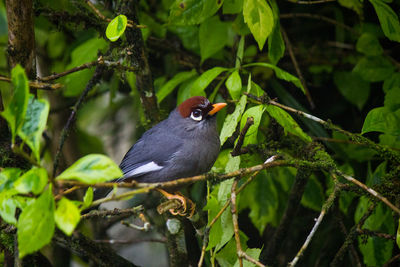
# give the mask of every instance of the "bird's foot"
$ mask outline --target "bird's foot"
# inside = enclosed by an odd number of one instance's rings
[[[173,194],[169,193],[164,190],[160,189],[157,189],[160,193],[164,195],[167,199],[172,200],[176,199],[177,200],[181,203],[181,207],[169,209],[169,211],[172,215],[176,215],[185,216],[189,218],[191,218],[195,212],[195,208],[196,206],[194,202],[184,196],[179,192],[175,192],[175,194]],[[189,215],[188,213],[187,211],[189,211]],[[189,205],[189,210],[188,208]]]

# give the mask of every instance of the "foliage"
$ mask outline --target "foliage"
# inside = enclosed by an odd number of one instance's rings
[[[228,102],[227,110],[219,112],[217,119],[220,131],[221,151],[212,171],[216,173],[206,184],[199,183],[187,188],[196,203],[198,213],[207,224],[198,232],[207,235],[186,240],[186,248],[204,246],[204,266],[242,266],[255,266],[243,257],[243,252],[256,261],[275,266],[284,266],[296,256],[320,212],[326,216],[300,262],[303,266],[352,265],[381,266],[397,255],[400,244],[399,214],[364,188],[375,190],[386,199],[398,206],[400,193],[399,173],[400,143],[400,66],[397,49],[400,40],[399,1],[372,0],[366,1],[327,1],[320,4],[301,5],[300,1],[250,0],[172,0],[135,2],[137,10],[124,9],[125,1],[55,1],[41,0],[34,4],[39,79],[33,81],[20,65],[8,66],[5,53],[0,53],[0,73],[3,78],[0,83],[0,137],[1,162],[9,162],[0,167],[0,210],[2,233],[16,233],[20,259],[38,252],[53,240],[57,228],[68,237],[77,232],[90,233],[82,215],[95,204],[93,188],[104,186],[99,184],[119,178],[123,175],[114,159],[119,159],[144,130],[156,122],[149,114],[154,111],[161,119],[186,98],[199,95],[206,96],[213,102]],[[238,180],[237,206],[220,211],[232,198],[236,178],[219,181],[220,173],[230,173],[262,164],[273,155],[284,161],[286,165],[256,172]],[[146,212],[140,217],[144,223],[154,224],[153,231],[166,236],[169,248],[173,238],[166,233],[165,218],[147,210],[155,205],[144,203]],[[6,6],[0,2],[0,46],[7,44]],[[337,175],[340,171],[361,181],[366,187],[360,188]],[[47,89],[60,83],[56,93],[38,89],[38,82],[46,83]],[[131,194],[146,193],[155,188],[142,186]],[[2,237],[0,241],[4,256],[9,255]],[[235,229],[235,207],[239,217],[239,227]],[[86,191],[73,195],[69,193],[88,187]],[[302,111],[315,116],[299,117]],[[17,161],[8,161],[7,157],[17,157]],[[345,255],[339,247],[352,252]],[[59,73],[60,77],[52,77],[50,73]],[[112,197],[120,190],[115,186]],[[26,169],[23,161],[32,166]]]

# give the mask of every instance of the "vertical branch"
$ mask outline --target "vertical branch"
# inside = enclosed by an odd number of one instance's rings
[[[6,5],[8,28],[8,50],[7,48],[9,64],[12,67],[19,63],[25,70],[29,78],[35,78],[35,41],[34,28],[33,5],[32,0],[21,0],[17,1],[13,0],[5,0]]]
[[[152,124],[160,120],[158,106],[153,84],[152,75],[145,49],[142,34],[140,29],[135,27],[133,28],[130,27],[126,29],[125,33],[128,44],[127,48],[127,58],[130,64],[135,67],[136,81],[136,86],[139,93],[146,117]],[[137,25],[139,24],[137,11],[138,1],[124,0],[120,0],[118,5],[117,12],[125,15]]]
[[[231,192],[231,196],[230,200],[231,206],[232,219],[234,230],[234,235],[236,243],[236,247],[239,264],[240,267],[243,267],[243,259],[244,259],[258,266],[262,267],[266,266],[254,259],[244,252],[242,249],[240,241],[240,236],[238,222],[238,217],[236,199],[237,191],[239,191],[242,187],[237,190],[236,191],[238,180],[236,178],[232,185]]]
[[[261,261],[269,265],[272,265],[277,254],[286,236],[287,232],[291,225],[298,209],[303,194],[309,177],[311,173],[310,169],[300,168],[297,172],[296,176],[295,181],[291,189],[286,209],[283,215],[280,223],[276,231],[271,239],[266,242],[266,245],[260,257]]]
[[[231,206],[232,220],[234,229],[234,233],[236,244],[237,253],[240,267],[243,267],[243,262],[241,253],[242,251],[240,240],[240,237],[238,223],[238,218],[236,202],[236,188],[238,182],[236,178],[232,185],[231,192]]]
[[[182,223],[178,219],[172,218],[174,219],[168,219],[166,223],[167,227],[166,235],[167,239],[167,246],[170,258],[170,266],[173,267],[189,266],[188,258],[185,239],[184,229]]]
[[[337,266],[341,266],[341,261],[346,253],[348,252],[348,248],[351,244],[352,245],[358,234],[357,233],[357,229],[361,228],[370,215],[372,214],[377,204],[373,203],[364,214],[357,224],[352,227],[349,232],[343,244],[339,250],[336,254],[333,260],[331,261],[330,266],[333,267]]]
[[[335,186],[333,190],[324,204],[321,211],[319,216],[316,221],[312,229],[306,239],[304,243],[296,255],[291,262],[287,263],[289,267],[294,267],[302,256],[303,256],[304,252],[308,247],[312,239],[319,227],[325,215],[329,209],[332,205],[336,197],[339,192],[339,186],[335,185]]]
[[[59,162],[61,155],[62,149],[68,135],[73,122],[75,121],[76,116],[77,112],[84,100],[87,95],[90,91],[97,83],[100,79],[103,71],[103,67],[99,66],[98,65],[93,76],[89,81],[86,86],[86,87],[72,109],[71,113],[62,131],[59,144],[57,150],[54,161],[53,168],[53,172],[52,177],[54,178],[56,175]]]
[[[306,82],[304,78],[301,70],[299,67],[298,62],[294,54],[293,48],[291,43],[289,39],[285,30],[281,27],[283,37],[286,45],[288,49],[289,54],[296,71],[297,75],[298,75],[301,82],[304,88],[307,99],[312,109],[316,108],[315,107],[315,105],[313,101],[307,86]]]

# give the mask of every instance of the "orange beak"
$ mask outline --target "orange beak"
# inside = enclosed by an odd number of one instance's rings
[[[227,105],[226,103],[215,103],[217,104],[213,104],[213,109],[210,111],[209,111],[208,115],[213,115],[219,111]]]

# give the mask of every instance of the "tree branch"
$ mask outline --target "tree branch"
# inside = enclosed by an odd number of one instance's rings
[[[145,49],[142,34],[140,29],[136,28],[127,28],[125,32],[126,39],[128,45],[124,48],[127,50],[126,57],[131,66],[137,67],[135,72],[136,76],[136,86],[140,96],[145,115],[151,124],[158,122],[160,119],[157,100],[154,89],[152,76]],[[126,15],[130,19],[136,24],[140,24],[138,20],[138,13],[137,11],[138,1],[130,1],[118,0],[116,9],[118,13]]]
[[[375,150],[384,158],[390,161],[394,161],[396,164],[400,164],[400,154],[388,147],[383,146],[372,141],[366,138],[359,134],[355,134],[342,129],[338,126],[335,125],[329,121],[325,121],[317,117],[296,109],[286,106],[275,101],[270,99],[266,94],[262,97],[258,97],[248,93],[245,93],[249,98],[254,100],[260,104],[268,104],[276,106],[281,108],[287,111],[294,113],[299,116],[301,116],[305,118],[310,119],[318,123],[331,130],[339,132],[351,138],[351,140],[360,144],[363,144],[370,148]]]
[[[313,227],[306,239],[304,243],[296,255],[291,262],[289,262],[288,266],[290,267],[294,267],[302,256],[303,256],[304,252],[308,247],[308,246],[312,239],[315,233],[319,227],[325,215],[329,209],[332,205],[339,192],[339,187],[335,185],[334,189],[333,190],[328,198],[325,202],[320,213],[320,214]]]
[[[29,78],[34,78],[36,73],[35,64],[35,40],[34,27],[33,4],[32,0],[19,0],[21,1],[5,0],[7,14],[8,32],[8,58],[10,66],[15,67],[18,63],[25,69],[26,73]]]
[[[64,235],[57,231],[56,232],[52,240],[59,245],[68,249],[80,256],[89,258],[96,266],[129,266],[134,267],[137,266],[115,253],[110,247],[104,244],[97,243],[91,240],[85,236],[79,233],[75,233],[69,237]]]
[[[246,123],[243,128],[239,135],[239,137],[236,145],[230,154],[234,157],[240,155],[241,153],[242,155],[241,150],[244,140],[245,136],[248,130],[254,123],[254,118],[252,117],[248,117]]]
[[[94,74],[87,84],[85,89],[72,109],[72,110],[67,122],[64,127],[62,131],[59,143],[55,157],[53,167],[52,179],[54,179],[56,175],[59,162],[61,156],[61,152],[66,139],[68,135],[73,122],[74,122],[76,115],[76,114],[78,110],[82,104],[85,98],[90,91],[99,81],[101,77],[103,70],[102,66],[101,68],[99,65],[96,69]],[[54,180],[51,181],[54,182]]]
[[[308,87],[301,70],[299,66],[298,62],[294,54],[292,45],[290,40],[288,37],[286,32],[282,26],[281,28],[282,34],[292,62],[298,76],[303,87],[305,91],[305,94],[312,110],[313,109],[315,108],[315,105],[312,98],[310,93]]]

